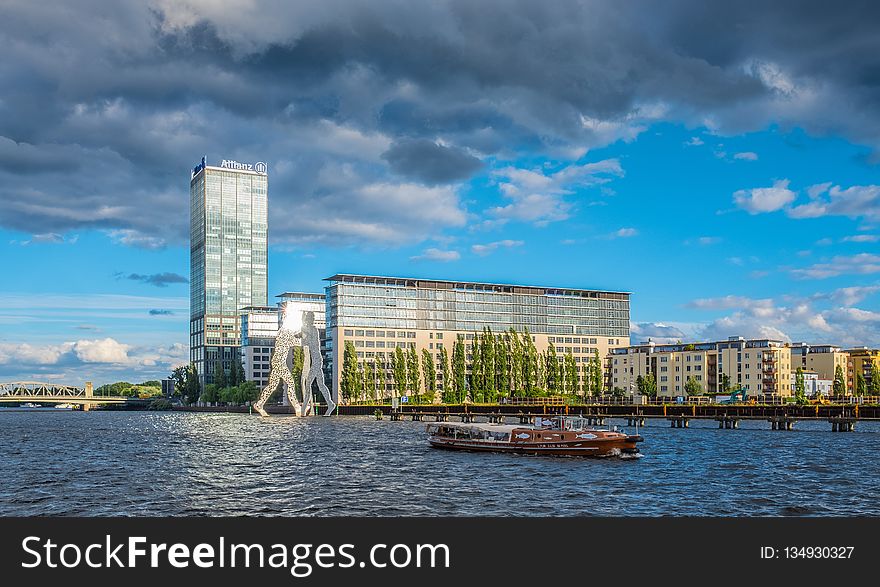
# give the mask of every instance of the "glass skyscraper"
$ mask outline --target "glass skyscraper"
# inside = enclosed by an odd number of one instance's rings
[[[191,201],[191,288],[190,359],[195,366],[202,384],[211,383],[218,361],[228,373],[232,360],[239,360],[239,348],[241,344],[241,309],[250,306],[267,306],[267,177],[265,163],[244,164],[224,159],[220,166],[208,166],[203,157],[201,163],[192,170],[190,191]]]

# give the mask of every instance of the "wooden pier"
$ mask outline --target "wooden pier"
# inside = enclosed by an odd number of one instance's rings
[[[538,417],[547,418],[557,415],[583,416],[589,425],[604,426],[610,419],[623,420],[627,426],[644,426],[648,420],[667,420],[671,428],[687,429],[691,420],[717,421],[719,429],[739,430],[741,421],[768,422],[771,430],[792,431],[797,421],[822,421],[831,424],[831,431],[853,432],[858,421],[880,421],[880,405],[764,405],[744,404],[740,405],[694,404],[608,405],[604,404],[586,405],[485,405],[463,404],[459,405],[409,405],[394,409],[389,405],[348,405],[337,408],[340,415],[374,415],[378,421],[387,416],[392,421],[428,421],[443,422],[453,420],[467,423],[480,421],[499,424],[508,423],[530,424]]]

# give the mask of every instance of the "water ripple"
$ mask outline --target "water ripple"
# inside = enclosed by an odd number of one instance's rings
[[[803,422],[792,432],[769,431],[752,422],[739,431],[717,429],[700,422],[688,429],[673,430],[656,422],[642,429],[644,458],[588,460],[493,454],[472,454],[433,450],[425,443],[424,424],[343,417],[330,419],[262,418],[236,414],[113,412],[69,413],[0,412],[0,432],[5,442],[0,447],[0,515],[181,515],[330,516],[353,515],[417,516],[432,515],[467,516],[629,516],[779,516],[880,515],[880,473],[875,465],[880,443],[880,424],[859,423],[856,433],[832,433],[825,423]]]

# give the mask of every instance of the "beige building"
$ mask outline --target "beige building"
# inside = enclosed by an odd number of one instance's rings
[[[561,357],[570,351],[579,367],[583,368],[596,351],[604,358],[612,348],[625,347],[629,344],[629,293],[567,288],[534,287],[518,285],[339,274],[327,278],[328,356],[331,366],[334,397],[338,397],[345,343],[350,340],[355,347],[359,364],[375,361],[379,374],[379,389],[373,391],[374,398],[399,396],[392,374],[392,359],[395,348],[415,347],[421,361],[422,349],[427,349],[435,361],[439,389],[443,388],[440,364],[441,349],[445,348],[451,362],[454,341],[458,335],[464,336],[468,355],[474,335],[487,327],[496,334],[514,329],[521,335],[528,329],[538,353],[546,349],[552,341]]]
[[[793,374],[799,366],[805,372],[815,372],[820,380],[834,380],[837,367],[840,367],[844,375],[845,382],[849,381],[848,373],[850,369],[849,364],[850,355],[840,347],[829,345],[811,345],[804,343],[793,343],[789,345],[791,352],[791,367]],[[852,386],[847,382],[847,393],[852,394]]]
[[[870,386],[872,368],[875,364],[880,370],[880,350],[863,347],[846,350],[848,361],[847,385],[850,393],[854,393],[855,389],[856,374],[861,372],[864,377],[867,386]]]
[[[655,376],[658,397],[685,396],[687,381],[693,379],[703,394],[724,393],[725,374],[728,378],[730,389],[741,387],[751,396],[773,395],[790,396],[792,392],[790,351],[782,341],[764,339],[746,340],[741,337],[732,337],[726,341],[661,345],[649,343],[612,350],[608,360],[610,375],[610,388],[637,394],[637,377]]]

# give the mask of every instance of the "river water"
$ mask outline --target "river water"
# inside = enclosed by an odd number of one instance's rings
[[[740,430],[719,430],[714,422],[691,421],[690,429],[671,429],[659,419],[640,429],[642,459],[585,459],[448,452],[427,447],[424,423],[380,421],[365,417],[297,418],[277,416],[267,419],[242,414],[36,410],[28,412],[0,409],[0,516],[61,515],[112,516],[328,515],[575,516],[880,516],[880,423],[858,423],[854,433],[832,432],[826,422],[798,422],[793,431],[771,431],[767,422],[742,422]]]

